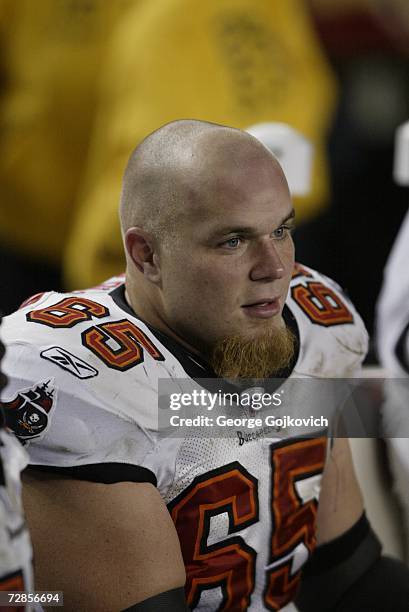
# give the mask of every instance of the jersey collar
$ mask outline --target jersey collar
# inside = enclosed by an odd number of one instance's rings
[[[117,305],[120,308],[135,318],[143,322],[157,339],[176,357],[188,375],[194,379],[216,379],[220,380],[217,375],[208,363],[201,357],[193,353],[174,339],[165,334],[148,323],[136,314],[125,298],[125,284],[122,284],[110,292],[110,296]],[[300,336],[298,326],[295,318],[287,305],[285,305],[283,311],[283,317],[286,324],[293,332],[296,338],[296,348],[292,362],[288,367],[279,372],[274,376],[274,380],[278,380],[274,388],[278,387],[281,383],[281,379],[285,379],[290,376],[298,359],[300,346]],[[225,382],[228,386],[237,390],[236,387]]]

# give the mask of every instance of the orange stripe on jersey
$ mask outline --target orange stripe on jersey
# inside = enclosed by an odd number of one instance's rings
[[[274,527],[271,538],[270,565],[278,565],[267,571],[267,584],[264,595],[265,603],[270,609],[277,610],[293,600],[297,590],[300,577],[299,571],[292,577],[291,569],[293,558],[291,554],[297,545],[304,544],[308,553],[314,549],[316,541],[315,536],[315,528],[317,509],[317,499],[312,499],[304,503],[297,494],[295,486],[297,482],[322,473],[324,467],[327,447],[327,438],[311,439],[287,443],[271,449],[271,461],[273,472],[272,510]]]
[[[42,324],[54,328],[69,328],[83,321],[90,320],[94,317],[98,318],[102,318],[109,315],[109,310],[104,306],[87,298],[75,297],[69,297],[63,299],[55,304],[41,309],[30,311],[26,316],[27,321]]]
[[[255,551],[245,543],[241,537],[237,536],[213,545],[207,544],[212,516],[227,512],[229,519],[229,533],[240,531],[258,520],[257,482],[237,461],[195,478],[191,485],[170,504],[169,508],[179,536],[187,574],[186,591],[187,602],[192,609],[198,604],[202,590],[212,585],[221,587],[223,595],[223,603],[219,609],[245,610],[249,606],[251,593],[254,589]]]
[[[133,323],[126,319],[118,321],[111,322],[91,327],[84,331],[81,336],[82,344],[89,349],[101,359],[108,367],[123,371],[127,370],[143,362],[144,361],[143,348],[156,360],[163,361],[164,357],[161,353],[145,334]],[[108,344],[111,339],[118,345],[118,348],[114,348]]]
[[[294,267],[292,275],[292,279],[302,276],[307,277],[312,277],[312,275],[307,269],[303,267],[300,263],[296,262],[294,265]]]
[[[344,324],[351,324],[354,320],[353,315],[346,305],[336,293],[329,287],[318,281],[308,281],[305,286],[303,283],[291,288],[291,296],[311,321],[312,323],[326,327]]]

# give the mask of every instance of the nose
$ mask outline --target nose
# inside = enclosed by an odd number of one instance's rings
[[[273,242],[273,241],[269,240],[261,245],[257,245],[257,254],[256,261],[251,269],[250,276],[251,280],[256,281],[269,281],[283,278],[285,270],[282,262],[276,247]]]

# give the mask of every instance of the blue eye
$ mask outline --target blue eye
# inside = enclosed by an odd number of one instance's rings
[[[275,239],[280,240],[284,239],[291,231],[291,227],[287,226],[288,225],[283,225],[276,229],[272,234]]]
[[[223,246],[234,249],[241,245],[241,238],[239,237],[233,237],[223,243]]]

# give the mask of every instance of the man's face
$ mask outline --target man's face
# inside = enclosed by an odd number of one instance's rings
[[[233,164],[215,173],[205,185],[201,185],[180,219],[175,238],[169,240],[160,257],[164,317],[168,326],[180,337],[202,353],[209,353],[217,343],[228,337],[237,336],[246,339],[261,337],[272,328],[283,326],[281,314],[287,294],[294,263],[294,247],[290,232],[293,220],[293,207],[285,180],[267,155],[253,155],[244,165]]]

